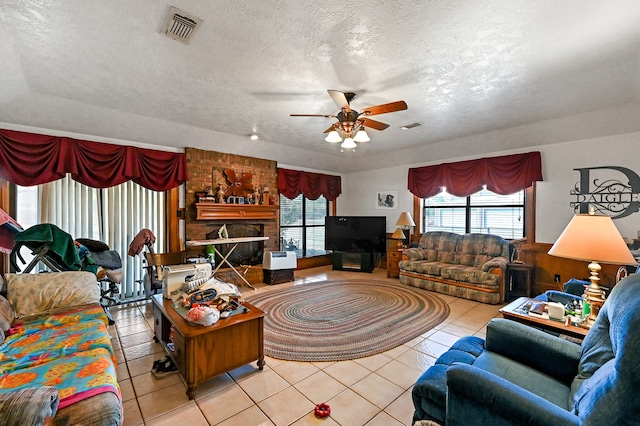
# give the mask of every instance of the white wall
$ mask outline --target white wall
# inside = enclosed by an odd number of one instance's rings
[[[620,166],[628,168],[640,176],[640,163],[637,159],[636,148],[640,139],[640,132],[627,134],[552,144],[511,151],[502,151],[475,157],[452,158],[445,162],[451,162],[483,157],[504,155],[522,152],[540,151],[542,156],[543,176],[544,181],[537,184],[536,242],[553,243],[573,216],[574,212],[569,203],[576,198],[569,194],[580,178],[575,168],[610,166]],[[437,161],[350,174],[348,176],[347,186],[346,211],[342,214],[355,215],[385,215],[387,219],[387,232],[393,232],[396,228],[395,223],[401,211],[413,211],[413,197],[407,188],[408,168],[441,163]],[[376,192],[380,190],[398,190],[398,210],[381,210],[375,208]],[[616,225],[625,238],[635,238],[640,227],[640,213],[635,213],[627,217],[616,220]],[[625,177],[616,172],[611,177],[621,179]]]
[[[397,228],[395,224],[401,212],[406,211],[413,212],[413,197],[407,188],[407,176],[409,167],[404,166],[349,174],[346,189],[347,196],[343,202],[342,197],[337,200],[339,208],[345,203],[343,215],[362,215],[387,216],[387,232],[393,232]],[[376,208],[378,191],[398,191],[398,197],[395,210],[381,209]],[[343,193],[345,186],[343,182]]]

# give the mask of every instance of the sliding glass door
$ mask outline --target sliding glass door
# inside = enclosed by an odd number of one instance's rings
[[[127,255],[129,245],[135,235],[143,228],[149,228],[157,238],[154,248],[157,252],[165,251],[166,232],[165,193],[149,190],[131,182],[105,189],[92,188],[73,181],[69,175],[64,179],[33,187],[17,187],[17,220],[25,229],[38,223],[52,223],[71,235],[74,239],[85,238],[101,241],[120,254],[123,265],[123,278],[120,296],[122,300],[134,300],[144,296],[142,260],[141,255],[133,257]],[[28,263],[28,254],[23,249],[22,253]]]

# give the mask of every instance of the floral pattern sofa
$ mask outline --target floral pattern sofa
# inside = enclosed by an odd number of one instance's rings
[[[498,235],[472,233],[463,235],[442,231],[432,231],[422,235],[417,248],[411,248],[403,251],[403,259],[399,263],[401,283],[430,290],[449,295],[491,304],[504,302],[506,269],[510,255],[510,243]]]
[[[122,425],[123,415],[120,390],[117,380],[115,354],[108,329],[108,320],[100,301],[100,290],[95,275],[89,272],[75,271],[34,274],[6,274],[6,298],[0,295],[0,412],[4,401],[9,401],[11,393],[16,394],[32,389],[56,388],[59,405],[53,424]]]

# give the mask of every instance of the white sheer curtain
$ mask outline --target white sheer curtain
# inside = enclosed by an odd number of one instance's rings
[[[120,294],[121,300],[133,300],[144,296],[144,287],[141,282],[143,276],[142,263],[142,256],[131,257],[127,255],[128,247],[135,235],[143,228],[149,228],[156,236],[155,252],[165,252],[166,233],[165,204],[165,193],[149,190],[131,182],[102,190],[88,187],[72,180],[69,175],[63,179],[39,186],[38,207],[39,214],[38,223],[53,223],[75,238],[88,238],[102,241],[121,255],[124,275]]]

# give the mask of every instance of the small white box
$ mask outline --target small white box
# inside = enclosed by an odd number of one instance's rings
[[[270,251],[264,253],[263,262],[263,269],[272,270],[276,270],[295,269],[297,266],[297,260],[296,253],[292,251]]]
[[[550,319],[558,320],[562,320],[564,319],[565,307],[561,303],[553,302],[549,302],[548,304],[547,302],[548,315]]]

